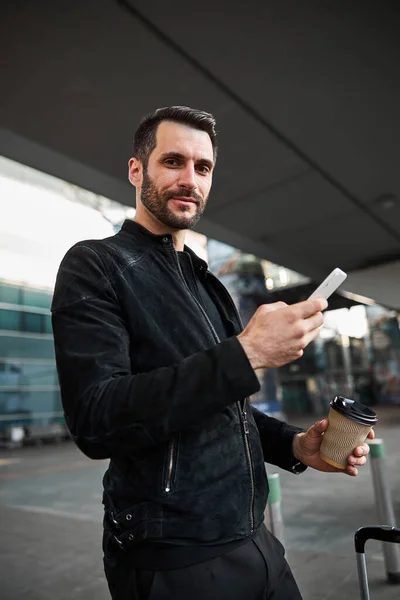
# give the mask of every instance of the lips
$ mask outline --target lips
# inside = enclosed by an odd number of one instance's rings
[[[173,197],[169,199],[172,200],[174,200],[179,202],[183,202],[188,204],[191,203],[196,204],[196,202],[193,198],[189,197]]]

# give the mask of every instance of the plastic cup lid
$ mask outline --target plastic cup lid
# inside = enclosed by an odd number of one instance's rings
[[[357,401],[338,396],[330,401],[330,405],[335,411],[352,420],[361,424],[369,426],[373,426],[378,420],[376,413],[368,407]]]

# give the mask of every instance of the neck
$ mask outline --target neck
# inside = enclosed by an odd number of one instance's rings
[[[178,230],[170,228],[162,223],[148,211],[137,210],[135,217],[133,220],[155,235],[161,235],[165,233],[169,233],[172,234],[174,244],[176,251],[183,251],[185,242],[186,230]]]

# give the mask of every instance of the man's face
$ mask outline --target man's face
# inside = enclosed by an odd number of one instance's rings
[[[172,229],[182,230],[192,228],[197,222],[205,208],[212,183],[212,174],[214,165],[212,144],[209,136],[206,132],[173,122],[166,121],[160,123],[157,132],[157,143],[149,158],[147,169],[144,170],[140,194],[140,200],[144,207],[162,223]]]

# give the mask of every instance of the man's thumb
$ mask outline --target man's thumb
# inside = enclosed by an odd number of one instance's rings
[[[320,436],[323,432],[325,432],[328,426],[328,422],[327,418],[317,422],[311,427],[310,433],[311,433],[316,436]]]

